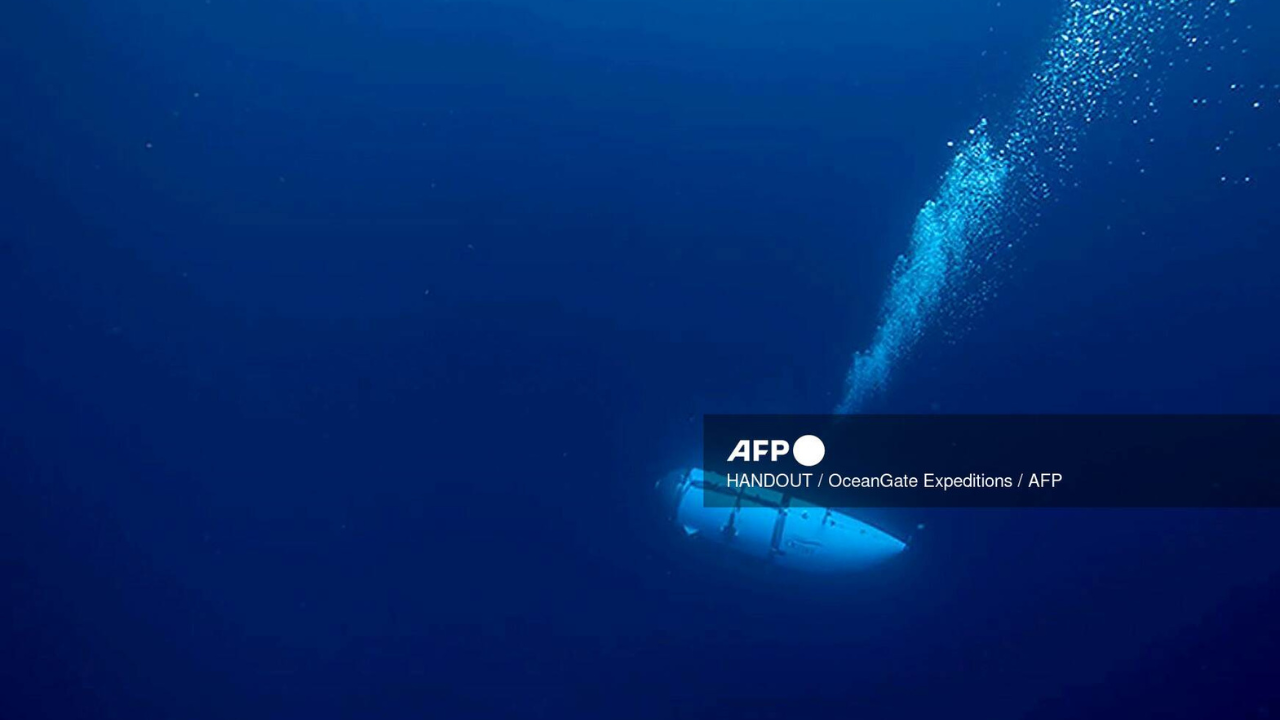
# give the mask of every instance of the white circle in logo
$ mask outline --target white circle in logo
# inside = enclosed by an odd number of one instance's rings
[[[821,439],[813,435],[806,435],[797,439],[792,446],[792,452],[796,461],[807,467],[813,467],[822,461],[825,455],[825,445]]]

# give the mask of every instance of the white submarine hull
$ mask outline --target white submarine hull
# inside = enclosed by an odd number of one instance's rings
[[[808,572],[840,573],[866,569],[901,553],[907,546],[904,542],[881,530],[834,509],[821,507],[766,489],[730,489],[723,483],[709,482],[703,470],[694,468],[686,471],[675,471],[657,482],[657,486],[672,510],[674,521],[688,536],[712,542],[772,564]],[[713,505],[707,502],[709,492],[721,495]]]

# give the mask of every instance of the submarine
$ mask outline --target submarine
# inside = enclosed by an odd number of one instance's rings
[[[730,489],[722,477],[694,468],[674,471],[659,479],[655,485],[672,520],[691,539],[713,543],[772,565],[813,573],[841,573],[863,570],[886,561],[907,549],[905,542],[838,509],[819,506],[767,489]]]

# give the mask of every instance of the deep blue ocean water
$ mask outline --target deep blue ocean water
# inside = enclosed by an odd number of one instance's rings
[[[925,523],[910,552],[878,571],[841,579],[781,575],[693,550],[662,519],[651,490],[660,473],[698,462],[700,416],[728,412],[827,412],[838,402],[850,356],[872,337],[892,266],[965,133],[981,118],[1006,125],[1063,12],[1063,1],[537,2],[68,1],[11,7],[0,31],[0,210],[0,718],[811,717],[1272,717],[1280,713],[1278,514],[1261,510],[878,511],[867,516],[897,530]],[[1155,96],[1118,87],[1001,265],[997,292],[972,313],[940,320],[901,364],[871,409],[896,412],[1276,413],[1279,409],[1280,218],[1280,9],[1262,0],[1188,4],[1219,10],[1196,42],[1161,40]]]

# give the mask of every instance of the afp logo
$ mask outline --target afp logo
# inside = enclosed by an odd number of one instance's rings
[[[797,462],[806,467],[812,467],[821,462],[825,455],[825,445],[821,439],[813,435],[804,435],[792,443],[782,440],[739,440],[727,460],[731,462],[736,460],[749,461],[758,461],[767,456],[770,461],[776,461],[781,457],[791,453]]]

